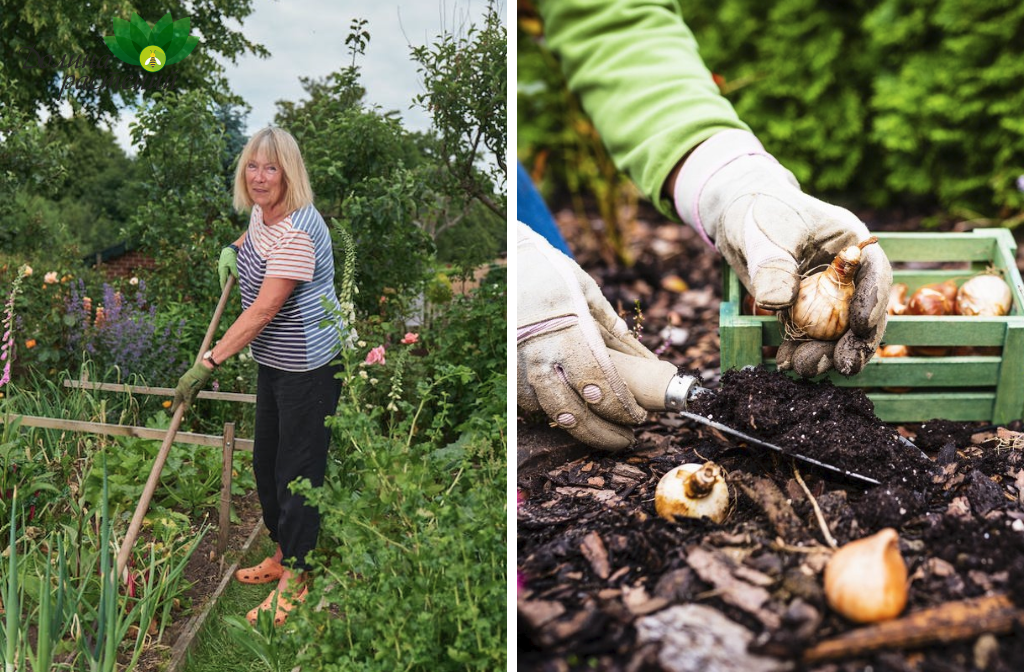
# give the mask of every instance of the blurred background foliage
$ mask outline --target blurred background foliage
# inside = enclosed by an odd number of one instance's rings
[[[743,0],[708,3],[680,0],[683,14],[723,92],[770,152],[795,173],[806,191],[856,210],[866,207],[902,209],[938,220],[963,219],[980,225],[1016,227],[1024,221],[1024,195],[1019,179],[1024,173],[1024,22],[1024,4],[1007,0],[978,3],[965,0],[783,0],[771,3]],[[616,215],[634,194],[611,168],[598,136],[571,93],[543,39],[543,25],[529,2],[519,2],[517,68],[518,156],[550,202],[582,212],[584,202],[591,203],[609,229],[622,226]]]

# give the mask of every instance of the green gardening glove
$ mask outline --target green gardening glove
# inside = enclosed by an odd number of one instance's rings
[[[232,244],[222,249],[218,265],[218,269],[221,291],[225,287],[229,274],[234,276],[237,280],[238,276],[237,265],[237,258],[238,248]]]
[[[190,407],[192,402],[198,394],[205,386],[213,372],[201,362],[196,364],[182,375],[175,389],[174,400],[171,409],[172,414],[183,403],[186,410]]]

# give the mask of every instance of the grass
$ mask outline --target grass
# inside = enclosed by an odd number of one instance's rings
[[[272,588],[272,584],[262,585],[248,585],[232,580],[204,624],[182,668],[184,672],[240,672],[272,669],[239,640],[240,635],[226,624],[224,619],[228,616],[244,616],[264,599]],[[268,537],[262,536],[242,559],[241,566],[256,564],[262,559],[273,554],[275,547]],[[251,636],[257,640],[262,636],[254,630]],[[294,660],[294,654],[281,656],[286,660]],[[284,669],[291,670],[292,665],[286,665]]]

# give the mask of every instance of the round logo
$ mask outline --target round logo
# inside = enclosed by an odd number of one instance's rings
[[[142,51],[140,55],[140,63],[144,69],[151,72],[155,72],[163,68],[166,61],[165,53],[160,47],[154,46],[147,46]]]

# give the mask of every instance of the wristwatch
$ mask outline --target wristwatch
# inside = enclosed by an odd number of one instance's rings
[[[202,359],[211,363],[214,369],[218,368],[219,364],[213,357],[213,353],[212,348],[204,353]]]

